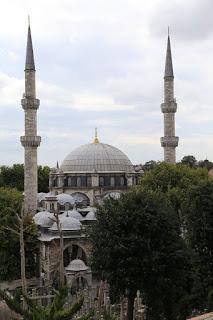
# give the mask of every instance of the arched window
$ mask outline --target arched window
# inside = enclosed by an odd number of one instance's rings
[[[102,176],[100,177],[99,178],[99,186],[104,186],[104,177]]]
[[[110,186],[114,187],[115,185],[115,178],[114,177],[110,177]]]
[[[81,177],[77,177],[77,187],[81,187]]]
[[[124,177],[121,176],[120,181],[120,185],[123,186],[124,186],[125,182]]]
[[[91,187],[91,177],[89,175],[87,178],[87,186],[90,187]]]
[[[82,187],[86,187],[87,183],[86,176],[81,176],[81,185]]]
[[[72,186],[71,182],[72,184],[71,180],[72,181],[71,177],[68,177],[67,181],[68,187],[71,187]]]

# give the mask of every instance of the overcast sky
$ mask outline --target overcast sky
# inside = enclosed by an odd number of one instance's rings
[[[126,153],[134,164],[154,160],[163,160],[163,152],[159,140],[163,133],[163,116],[160,110],[160,105],[163,99],[163,76],[165,60],[167,33],[167,25],[170,29],[175,81],[175,94],[178,104],[178,110],[176,116],[176,134],[181,138],[177,152],[177,160],[181,159],[184,155],[192,154],[198,159],[213,159],[213,0],[207,0],[78,0],[2,0],[0,15],[0,164],[22,163],[24,151],[18,140],[24,129],[24,114],[20,101],[24,88],[24,69],[27,31],[27,14],[31,15],[31,26],[37,75],[37,96],[40,100],[40,107],[38,113],[38,134],[42,136],[42,143],[38,151],[39,163],[54,166],[57,160],[61,163],[67,154],[79,145],[92,142],[94,135],[94,128],[98,127],[100,141],[114,145]]]

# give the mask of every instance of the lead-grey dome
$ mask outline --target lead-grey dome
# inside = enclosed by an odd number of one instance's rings
[[[116,148],[110,145],[101,143],[91,143],[79,147],[70,153],[64,160],[61,166],[61,170],[65,172],[126,172],[133,172],[134,168],[131,162],[128,158],[123,152]]]

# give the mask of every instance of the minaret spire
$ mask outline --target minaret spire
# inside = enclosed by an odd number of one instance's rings
[[[28,29],[27,44],[26,55],[25,70],[32,70],[36,71],[35,70],[34,56],[33,49],[31,33],[30,22],[30,18],[28,15]]]
[[[169,32],[169,28],[168,26],[168,31],[167,48],[166,59],[165,66],[165,70],[164,77],[172,77],[174,78],[173,70],[172,57],[171,50],[170,37]]]
[[[27,47],[26,53],[25,76],[25,90],[24,97],[21,101],[21,103],[25,113],[25,135],[20,138],[22,146],[23,146],[25,151],[24,170],[24,204],[25,212],[28,213],[35,214],[37,209],[37,191],[38,187],[37,176],[37,148],[40,144],[41,140],[41,136],[37,136],[37,110],[39,107],[40,101],[36,97],[35,74],[35,67],[33,51],[32,39],[31,34],[30,25],[28,26]]]
[[[176,147],[178,146],[179,138],[175,136],[175,114],[177,110],[177,105],[176,100],[174,97],[174,79],[172,59],[170,39],[169,29],[168,27],[168,32],[167,47],[165,67],[164,80],[164,103],[161,104],[161,110],[164,115],[164,137],[161,138],[161,145],[164,149],[164,161],[170,163],[176,163]]]

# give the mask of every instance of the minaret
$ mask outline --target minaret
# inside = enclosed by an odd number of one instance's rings
[[[25,114],[25,136],[20,136],[21,143],[24,148],[25,155],[24,166],[24,205],[25,213],[35,214],[37,207],[37,191],[38,187],[37,168],[37,148],[40,144],[41,140],[41,136],[37,136],[37,110],[39,107],[40,100],[36,98],[35,73],[35,67],[33,50],[31,34],[30,23],[28,27],[27,46],[26,52],[25,75],[25,92],[21,101],[21,104],[24,110]]]
[[[175,136],[175,114],[177,110],[177,105],[176,100],[174,97],[174,80],[172,60],[170,40],[169,32],[168,35],[167,48],[165,68],[164,81],[164,103],[161,104],[161,109],[164,116],[164,137],[161,138],[161,145],[164,149],[164,161],[168,163],[176,163],[176,149],[175,149],[178,145],[179,138]]]

